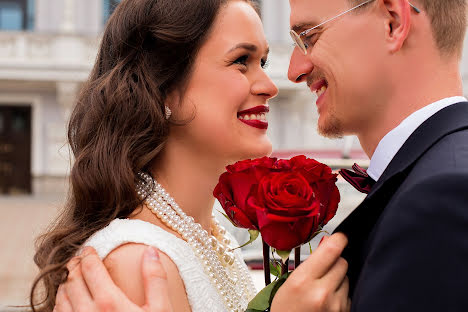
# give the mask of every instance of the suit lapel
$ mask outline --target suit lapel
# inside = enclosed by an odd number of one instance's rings
[[[457,103],[442,110],[434,115],[421,125],[408,139],[393,159],[379,180],[384,182],[396,174],[405,170],[417,161],[423,154],[444,137],[452,133],[463,130],[468,128],[468,102]],[[382,186],[381,182],[376,184],[377,189]]]
[[[388,166],[377,183],[373,187],[371,191],[361,204],[338,227],[334,232],[338,232],[344,228],[348,228],[348,223],[356,218],[354,215],[358,215],[364,217],[369,214],[378,218],[380,213],[363,212],[360,210],[365,210],[370,209],[375,210],[379,209],[368,204],[373,201],[373,198],[382,196],[382,191],[389,192],[389,188],[393,188],[397,182],[402,182],[406,176],[410,167],[428,150],[441,139],[450,134],[464,129],[468,129],[468,102],[463,102],[452,105],[438,112],[426,121],[411,135],[398,152]],[[356,220],[360,227],[363,220]],[[373,217],[370,221],[376,221]],[[344,232],[348,235],[348,230]]]
[[[369,236],[383,211],[391,198],[405,179],[416,161],[428,150],[435,144],[444,137],[450,134],[464,129],[468,129],[468,102],[464,102],[452,105],[438,112],[422,124],[408,139],[398,152],[371,191],[361,204],[338,226],[334,232],[342,232],[346,234],[349,240],[348,246],[343,253],[343,257],[348,260],[350,269],[348,273],[352,288],[357,280],[361,267],[364,255],[362,252]]]

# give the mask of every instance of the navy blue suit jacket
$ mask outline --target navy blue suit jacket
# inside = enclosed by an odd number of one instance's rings
[[[352,303],[352,311],[367,312],[402,311],[468,311],[468,103],[458,103],[442,110],[423,123],[407,140],[363,202],[335,231],[347,234],[350,243],[342,255],[349,263],[350,292]]]

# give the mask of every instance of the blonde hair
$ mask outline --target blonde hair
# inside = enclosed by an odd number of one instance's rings
[[[463,44],[467,26],[467,0],[417,0],[422,4],[422,8],[427,14],[430,17],[432,30],[435,41],[439,49],[442,53],[451,54],[455,53],[461,56],[463,48]]]
[[[410,0],[414,5],[427,14],[431,22],[432,33],[436,44],[442,54],[447,55],[457,55],[461,58],[467,25],[467,13],[468,11],[467,0]],[[353,5],[358,4],[363,2],[363,0],[349,0]]]

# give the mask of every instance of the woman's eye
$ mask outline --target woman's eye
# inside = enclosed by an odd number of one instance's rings
[[[233,63],[235,64],[239,64],[245,66],[247,65],[247,63],[249,56],[247,55],[243,55],[245,56],[242,56],[236,59]]]
[[[262,59],[261,62],[261,66],[264,70],[265,69],[268,67],[269,63],[269,61],[265,59]]]

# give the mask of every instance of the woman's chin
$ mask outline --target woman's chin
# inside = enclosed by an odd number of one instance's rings
[[[268,140],[264,140],[266,141],[258,142],[255,144],[242,145],[242,146],[238,145],[238,148],[234,151],[229,158],[225,158],[225,164],[230,165],[242,160],[261,158],[266,156],[270,156],[272,153],[272,143]]]
[[[254,146],[250,149],[248,151],[245,158],[243,159],[254,159],[263,157],[267,156],[269,157],[272,153],[272,145],[270,141],[269,140],[267,141],[262,143]]]

